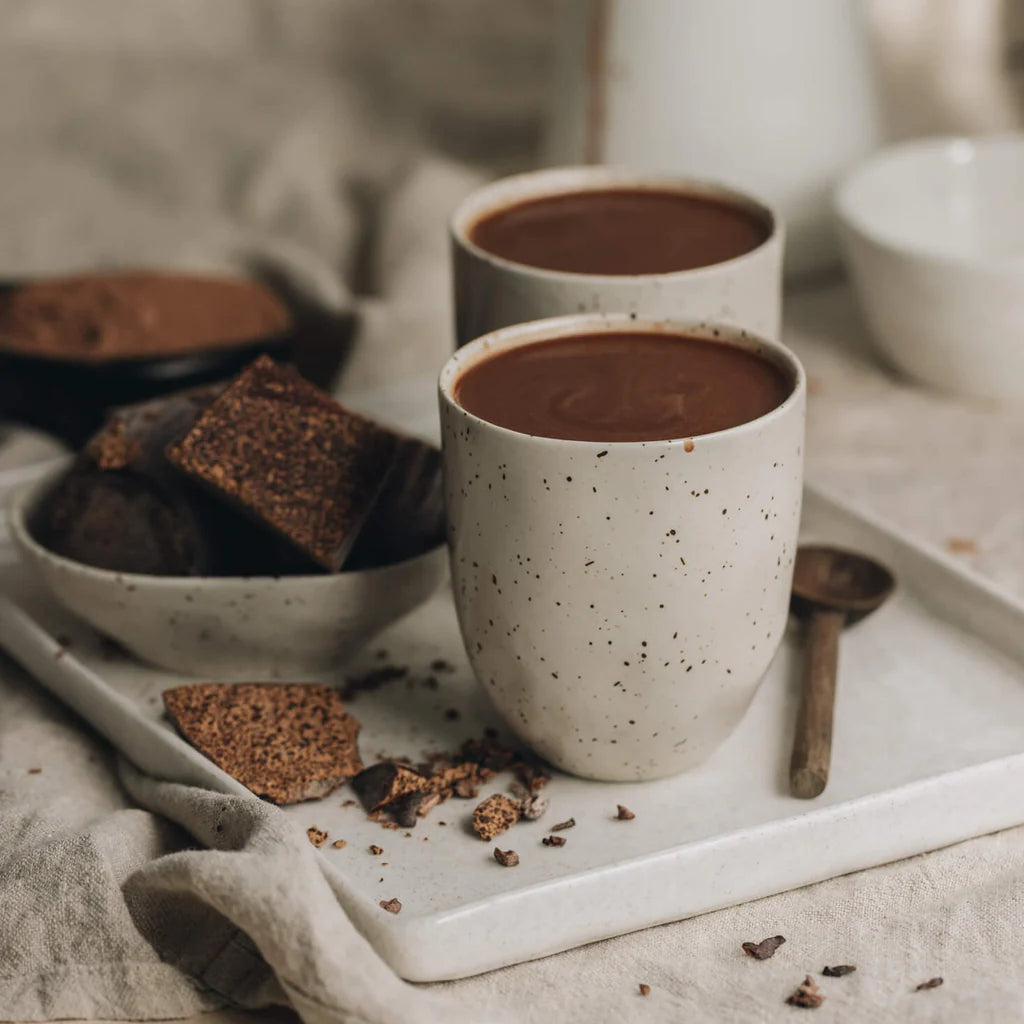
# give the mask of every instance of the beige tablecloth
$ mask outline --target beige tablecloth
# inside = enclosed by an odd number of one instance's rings
[[[487,161],[491,169],[523,158],[533,140],[551,6],[534,2],[330,3],[325,0],[221,0],[215,9],[196,0],[162,0],[142,6],[127,0],[1,0],[0,89],[0,275],[117,262],[240,265],[256,252],[335,308],[357,307],[363,324],[343,382],[352,389],[435,369],[451,346],[444,214],[481,174],[456,157]],[[1024,979],[1018,947],[1023,921],[1024,830],[1017,829],[886,867],[448,985],[417,1004],[418,990],[382,980],[379,999],[299,1006],[307,1020],[428,1020],[451,996],[467,1020],[487,1020],[500,1011],[517,1021],[770,1021],[797,1012],[782,1002],[803,976],[831,962],[856,963],[856,974],[820,983],[829,998],[819,1015],[845,1021],[1003,1021],[1024,1018]],[[195,843],[185,832],[132,806],[139,799],[174,816],[143,784],[131,796],[116,783],[110,751],[5,662],[0,666],[0,878],[22,880],[45,870],[44,896],[29,914],[13,915],[10,889],[0,892],[0,982],[11,1001],[0,1017],[187,1015],[241,998],[244,986],[197,981],[186,962],[163,964],[153,919],[140,918],[126,881],[141,869],[150,881],[166,875],[159,856]],[[836,281],[789,298],[786,336],[806,362],[811,379],[809,475],[956,555],[1024,597],[1024,408],[998,410],[930,394],[898,380],[875,361],[848,292]],[[261,956],[239,939],[253,966],[250,1005],[281,999],[289,981],[265,970],[300,947],[273,947],[254,933]],[[778,933],[789,940],[772,960],[759,963],[741,954],[739,942]],[[353,964],[330,959],[342,947],[308,951],[330,992]],[[73,889],[68,866],[85,851],[99,868],[102,887]],[[41,946],[78,986],[54,985],[23,952]],[[104,956],[127,966],[112,994],[91,967]],[[147,970],[167,972],[177,1003],[140,980]],[[946,980],[939,989],[915,993],[916,984],[938,974]],[[45,753],[44,775],[26,772]],[[205,842],[193,817],[178,815]]]

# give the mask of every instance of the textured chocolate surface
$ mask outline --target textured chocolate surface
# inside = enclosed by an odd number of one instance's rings
[[[257,282],[239,278],[131,271],[39,280],[0,292],[0,351],[63,360],[92,363],[118,359],[169,356],[232,346],[283,333],[290,327],[290,314],[273,292]]]
[[[165,461],[164,446],[184,435],[202,409],[218,395],[222,385],[212,385],[116,410],[79,456],[70,472],[60,481],[37,515],[34,529],[40,541],[59,554],[86,564],[115,571],[163,575],[203,574],[214,571],[220,556],[217,545],[206,527],[208,499],[185,480]]]
[[[379,492],[391,466],[397,439],[392,433],[347,410],[292,370],[262,356],[233,381],[218,399],[207,408],[181,442],[168,448],[170,462],[282,536],[319,566],[334,571],[340,569],[357,532]]]
[[[322,797],[362,770],[357,744],[359,722],[345,710],[338,692],[328,686],[297,684],[227,684],[207,683],[178,686],[163,693],[166,712],[186,740],[215,764],[260,797],[281,805]]]
[[[472,826],[477,835],[484,841],[489,841],[511,828],[520,818],[520,807],[515,801],[502,794],[493,794],[476,807],[472,816]]]

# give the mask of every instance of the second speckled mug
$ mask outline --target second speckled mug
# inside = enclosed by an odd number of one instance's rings
[[[439,385],[452,574],[461,630],[474,671],[503,718],[536,752],[566,771],[603,780],[639,780],[675,773],[701,762],[736,727],[780,643],[786,622],[802,495],[805,381],[799,362],[784,346],[733,328],[644,320],[614,315],[577,315],[518,325],[488,334],[456,352],[441,373]],[[758,419],[716,433],[663,441],[625,442],[570,441],[528,435],[494,425],[464,410],[455,399],[456,382],[469,366],[512,347],[553,338],[625,330],[686,334],[740,345],[777,364],[793,382],[785,402]]]

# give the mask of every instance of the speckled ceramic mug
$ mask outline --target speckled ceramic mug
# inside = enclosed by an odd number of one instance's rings
[[[699,763],[728,736],[744,714],[781,640],[786,621],[802,496],[806,378],[798,361],[784,346],[735,328],[630,318],[626,315],[574,315],[508,327],[485,336],[457,351],[441,372],[439,387],[452,576],[461,632],[478,679],[509,726],[539,754],[570,773],[606,780],[640,780],[671,774]],[[665,441],[631,442],[570,441],[527,435],[489,423],[457,405],[454,386],[465,369],[501,351],[540,340],[625,329],[690,334],[751,349],[782,368],[794,385],[785,402],[754,421],[711,434]]]
[[[620,312],[693,321],[701,319],[735,325],[774,340],[780,336],[784,225],[778,212],[757,199],[723,185],[672,175],[645,173],[599,166],[583,166],[546,169],[502,178],[471,193],[456,210],[450,222],[457,345],[461,346],[485,334],[506,326],[566,314],[590,312]],[[478,247],[469,237],[474,223],[491,212],[521,202],[548,196],[618,188],[659,190],[702,196],[746,210],[765,222],[769,236],[756,248],[732,259],[688,270],[660,274],[604,275],[555,271],[510,261]]]

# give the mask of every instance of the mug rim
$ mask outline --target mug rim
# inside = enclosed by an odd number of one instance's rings
[[[778,209],[761,198],[722,182],[679,174],[647,172],[629,168],[598,165],[575,165],[543,168],[503,177],[482,185],[463,198],[449,219],[449,234],[454,243],[477,258],[507,272],[549,280],[598,283],[632,283],[649,280],[670,281],[695,278],[727,271],[746,261],[756,258],[769,247],[778,244],[784,235],[784,222]],[[763,218],[769,229],[766,238],[754,248],[729,259],[693,268],[657,273],[627,274],[596,274],[539,267],[505,258],[479,246],[469,236],[470,228],[484,216],[503,208],[539,199],[582,192],[601,191],[610,188],[673,192],[722,201]]]
[[[740,327],[708,320],[690,321],[672,318],[657,318],[628,313],[580,313],[548,318],[511,325],[485,334],[457,349],[447,360],[438,377],[438,394],[441,403],[479,427],[516,439],[525,439],[538,445],[574,447],[600,445],[619,451],[659,446],[670,448],[682,447],[689,443],[729,439],[752,431],[788,415],[791,409],[804,401],[806,390],[806,374],[802,363],[788,347],[779,342]],[[792,386],[786,398],[771,410],[753,419],[721,430],[675,438],[627,441],[566,439],[530,434],[491,422],[465,409],[455,398],[455,385],[465,371],[492,355],[536,342],[551,341],[584,333],[616,333],[625,329],[631,332],[691,336],[714,343],[730,343],[769,359],[790,374]]]

